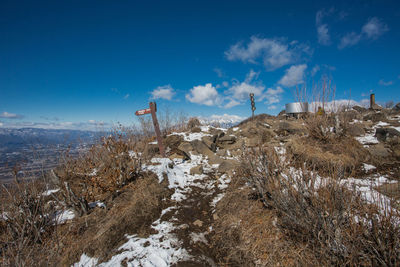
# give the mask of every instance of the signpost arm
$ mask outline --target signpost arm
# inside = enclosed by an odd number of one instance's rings
[[[159,147],[160,153],[162,157],[165,157],[165,152],[162,140],[161,133],[159,126],[159,125],[156,114],[156,106],[155,102],[149,102],[151,113],[155,131],[157,139],[157,142]]]

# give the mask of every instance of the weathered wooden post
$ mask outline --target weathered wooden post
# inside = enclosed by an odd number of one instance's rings
[[[370,94],[370,108],[373,109],[375,105],[375,94]]]
[[[165,157],[165,152],[162,140],[161,133],[159,126],[159,125],[156,114],[157,110],[157,107],[155,102],[150,102],[149,104],[149,108],[141,110],[136,111],[135,114],[135,115],[139,116],[151,113],[153,122],[154,128],[156,135],[157,141],[161,156],[164,157]]]

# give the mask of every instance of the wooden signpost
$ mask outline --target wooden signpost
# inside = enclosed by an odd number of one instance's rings
[[[156,135],[157,141],[161,156],[164,157],[165,157],[165,152],[164,147],[162,141],[161,133],[158,122],[156,114],[157,110],[157,107],[155,102],[150,102],[149,104],[149,108],[136,111],[135,114],[135,115],[139,116],[147,114],[151,114],[153,116],[152,117],[154,128]]]

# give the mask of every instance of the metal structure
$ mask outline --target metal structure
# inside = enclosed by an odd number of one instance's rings
[[[161,133],[159,126],[159,125],[156,114],[157,110],[157,107],[155,102],[150,102],[149,104],[149,108],[141,110],[136,111],[135,114],[135,115],[139,116],[151,113],[153,122],[154,128],[156,135],[157,141],[161,156],[165,157],[165,152],[162,140]]]
[[[305,113],[309,112],[309,107],[308,102],[295,102],[293,103],[289,103],[285,105],[285,113],[288,115],[299,116],[297,115]]]
[[[254,99],[254,93],[250,93],[249,95],[250,95],[251,106],[252,112],[252,119],[254,116],[254,112],[256,109]]]

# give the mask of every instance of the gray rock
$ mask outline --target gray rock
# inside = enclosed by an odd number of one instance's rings
[[[365,131],[362,124],[356,123],[358,124],[350,124],[346,130],[347,134],[349,134],[351,136],[361,136],[365,134]]]
[[[377,128],[376,131],[375,135],[380,142],[385,142],[391,140],[391,139],[400,137],[400,132],[393,128]]]
[[[190,175],[201,174],[203,173],[203,167],[202,165],[198,165],[190,169]]]
[[[192,129],[193,127],[200,126],[201,124],[199,120],[195,117],[191,118],[190,118],[187,124],[187,128]]]
[[[389,149],[385,148],[383,144],[379,144],[368,147],[368,150],[372,156],[383,158],[387,157],[391,154],[390,153]]]
[[[386,117],[384,113],[378,112],[373,112],[368,114],[363,117],[363,120],[370,120],[374,122],[377,122],[386,120]]]
[[[218,143],[223,143],[232,144],[236,142],[236,137],[234,136],[230,136],[224,135],[226,136],[221,137],[218,139]]]
[[[367,111],[367,109],[363,107],[359,106],[354,106],[351,108],[357,111],[362,114],[363,113]]]
[[[400,111],[400,102],[396,104],[392,109],[395,111]]]
[[[199,140],[194,140],[192,141],[191,142],[191,146],[192,146],[194,151],[198,152],[198,153],[203,155],[208,156],[214,155],[214,152],[210,150],[208,146],[203,142]]]
[[[201,128],[199,127],[195,127],[191,128],[191,130],[192,133],[197,133],[201,132]]]
[[[237,164],[237,162],[233,160],[225,160],[219,165],[218,170],[219,173],[224,173],[233,172]]]

